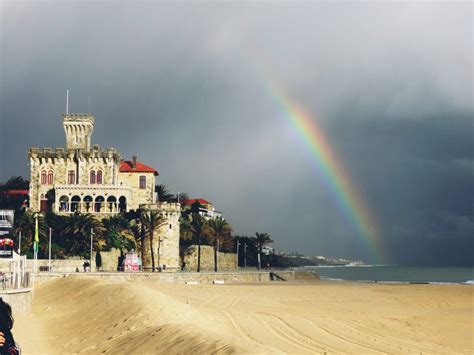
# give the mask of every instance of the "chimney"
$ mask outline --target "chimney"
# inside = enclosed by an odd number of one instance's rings
[[[135,154],[132,158],[132,168],[135,169],[136,169],[137,157]]]

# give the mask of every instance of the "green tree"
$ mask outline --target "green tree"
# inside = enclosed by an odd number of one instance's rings
[[[66,235],[67,250],[73,255],[80,255],[86,257],[88,257],[90,253],[90,234],[92,229],[96,239],[102,237],[103,228],[102,223],[90,214],[82,214],[77,212],[65,218],[64,231]]]
[[[269,244],[274,242],[267,233],[255,233],[256,235],[256,237],[254,237],[254,240],[258,253],[262,253],[263,247]]]
[[[191,242],[192,244],[193,236],[193,231],[192,227],[191,220],[188,216],[181,216],[179,220],[180,224],[180,245],[183,246],[188,246]]]
[[[14,233],[18,235],[20,231],[22,234],[22,239],[21,244],[23,253],[28,255],[30,258],[33,254],[33,246],[35,231],[36,220],[35,215],[38,219],[38,229],[40,242],[39,243],[39,256],[44,256],[44,253],[48,246],[48,229],[44,221],[44,217],[38,213],[34,213],[30,211],[26,211],[25,213],[17,215],[15,221]]]
[[[174,200],[174,196],[169,190],[167,186],[162,184],[157,184],[159,185],[155,185],[155,192],[157,193],[159,202],[171,202]]]
[[[115,248],[120,250],[123,256],[124,250],[129,251],[135,247],[135,243],[133,234],[131,230],[131,226],[129,221],[122,215],[118,214],[102,220],[103,225],[105,230],[104,237],[105,235],[105,246],[106,250],[110,250],[111,248]]]
[[[159,230],[159,228],[165,224],[166,222],[165,218],[157,211],[143,211],[143,220],[146,230],[148,234],[150,245],[150,249],[152,265],[152,272],[156,271],[155,270],[155,261],[153,249],[154,237],[155,232]],[[158,247],[158,257],[160,254],[160,246],[161,244],[159,240]]]
[[[257,252],[260,256],[262,253],[263,247],[268,244],[273,243],[273,241],[267,233],[255,233],[256,237],[253,238],[255,244],[256,246]],[[260,265],[257,266],[260,268]]]
[[[192,232],[194,241],[197,242],[198,249],[197,272],[200,272],[201,266],[201,245],[206,241],[207,231],[206,222],[204,218],[195,212],[193,215],[192,213],[191,228]]]
[[[20,176],[14,176],[16,177],[11,177],[4,185],[3,183],[2,189],[9,190],[28,190],[29,188],[29,181],[24,179]]]
[[[232,229],[225,219],[220,217],[216,217],[209,220],[207,224],[206,232],[213,248],[214,252],[214,271],[217,272],[218,270],[218,263],[217,256],[218,250],[220,245],[224,244],[225,241],[231,240],[231,235]]]
[[[99,270],[101,269],[102,265],[102,259],[100,251],[100,249],[97,249],[96,254],[95,261],[96,265],[96,269]]]

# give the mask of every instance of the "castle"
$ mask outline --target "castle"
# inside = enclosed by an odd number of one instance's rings
[[[158,170],[137,161],[136,155],[131,161],[123,159],[118,150],[113,148],[102,149],[99,145],[90,146],[94,125],[94,117],[90,114],[63,114],[63,124],[66,137],[66,148],[29,148],[30,184],[29,194],[31,210],[39,212],[52,211],[57,214],[68,215],[77,212],[91,214],[101,218],[139,209],[156,210],[167,219],[167,223],[157,233],[161,248],[156,247],[154,258],[169,269],[179,268],[179,229],[180,203],[158,203],[155,194],[155,179],[158,175]],[[156,254],[159,248],[161,255]]]

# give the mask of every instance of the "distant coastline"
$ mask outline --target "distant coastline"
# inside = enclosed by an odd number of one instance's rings
[[[408,266],[386,265],[367,265],[353,266],[347,265],[343,266],[337,265],[325,265],[323,266],[308,266],[301,268],[306,271],[310,271],[318,275],[322,280],[333,281],[375,282],[386,283],[403,283],[408,284],[412,283],[421,284],[461,284],[470,285],[474,284],[474,267],[420,267]]]

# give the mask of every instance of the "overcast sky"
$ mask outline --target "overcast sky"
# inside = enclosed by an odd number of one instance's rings
[[[17,174],[29,178],[27,152],[29,147],[65,147],[61,116],[65,109],[65,90],[70,89],[70,112],[90,112],[97,118],[92,141],[105,147],[117,147],[128,160],[134,154],[161,173],[157,181],[176,191],[211,200],[233,226],[235,234],[270,233],[278,250],[374,261],[364,240],[339,212],[335,199],[316,170],[314,160],[267,89],[266,80],[275,80],[293,101],[299,103],[324,130],[329,141],[379,225],[379,237],[385,247],[384,263],[472,265],[474,258],[473,68],[472,3],[398,2],[262,2],[258,3],[178,2],[47,1],[24,2],[2,1],[0,7],[0,181]]]

